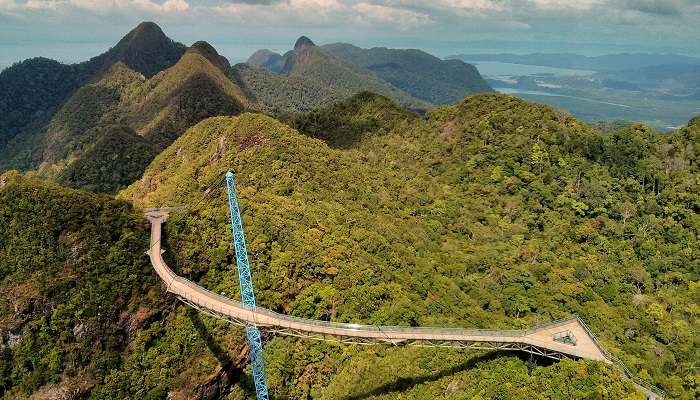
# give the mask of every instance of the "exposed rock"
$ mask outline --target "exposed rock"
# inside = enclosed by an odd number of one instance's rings
[[[637,293],[633,295],[632,302],[635,305],[639,305],[645,302],[645,295],[641,293]]]
[[[79,376],[65,378],[58,383],[45,385],[34,393],[30,398],[33,400],[77,400],[85,397],[96,384],[98,382],[92,377]]]
[[[136,312],[131,312],[125,311],[121,313],[119,318],[118,323],[124,330],[127,336],[127,342],[131,342],[134,338],[139,329],[143,327],[156,313],[152,310],[141,306]]]
[[[74,336],[77,340],[81,340],[84,335],[86,331],[85,326],[83,323],[79,323],[74,327],[72,331]]]
[[[633,328],[629,328],[625,330],[625,336],[628,338],[633,338],[637,335],[636,330],[632,329]]]
[[[220,136],[216,151],[209,157],[209,163],[211,164],[221,159],[222,159],[225,154],[228,147],[227,145],[225,136]]]
[[[14,170],[10,170],[2,174],[0,174],[0,190],[2,190],[13,177],[15,177],[20,176],[19,172],[18,172]]]
[[[0,330],[0,351],[7,349],[12,349],[18,346],[21,342],[21,336],[18,334],[14,334],[9,331],[4,331]]]
[[[263,144],[265,143],[265,139],[263,135],[259,133],[257,134],[256,134],[246,138],[239,143],[239,151],[243,151],[251,147]]]
[[[460,390],[462,388],[461,387],[458,381],[454,380],[449,383],[447,388],[446,389],[444,394],[447,395],[452,394]]]

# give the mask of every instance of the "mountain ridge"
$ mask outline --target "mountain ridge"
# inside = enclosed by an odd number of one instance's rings
[[[435,104],[442,104],[455,103],[470,95],[481,92],[493,92],[491,88],[473,65],[465,63],[460,60],[442,60],[423,51],[415,49],[391,49],[384,47],[377,47],[365,49],[346,43],[333,43],[322,46],[326,50],[338,57],[356,65],[368,69],[384,80],[414,96]]]
[[[185,52],[185,46],[169,39],[156,24],[149,22],[140,24],[124,36],[116,45],[106,52],[81,63],[68,65],[42,58],[26,60],[0,72],[0,171],[12,168],[27,170],[35,168],[41,162],[42,142],[51,121],[81,87],[93,83],[110,70],[111,67],[120,63],[133,66],[137,72],[149,77],[164,69],[174,65]]]
[[[129,32],[113,47],[106,52],[87,62],[100,65],[100,69],[107,68],[120,61],[132,69],[141,73],[148,78],[163,70],[168,68],[176,63],[186,50],[186,46],[167,37],[159,26],[153,22],[142,22]]]
[[[343,103],[300,116],[306,135],[268,116],[248,113],[208,119],[191,128],[155,159],[141,178],[118,195],[140,206],[204,203],[201,209],[164,226],[169,239],[170,265],[183,266],[180,274],[217,293],[234,291],[235,269],[226,268],[216,248],[230,248],[225,189],[207,190],[227,169],[235,172],[239,201],[245,205],[246,235],[260,272],[253,275],[259,305],[294,316],[343,322],[420,326],[469,326],[507,328],[526,325],[545,315],[554,319],[575,313],[584,317],[603,344],[640,374],[679,397],[692,398],[692,387],[681,383],[691,375],[675,369],[675,365],[693,365],[693,317],[672,304],[693,302],[695,266],[681,250],[696,242],[695,207],[682,199],[699,195],[691,183],[697,171],[693,130],[664,137],[639,123],[605,135],[561,111],[501,94],[477,94],[456,105],[434,108],[424,117],[411,116],[377,95],[360,94]],[[349,355],[326,345],[274,337],[265,348],[270,389],[296,399],[313,390],[321,399],[345,398],[350,395],[380,397],[404,374],[395,365],[408,365],[414,377],[434,367],[427,359],[443,365],[452,356],[443,351],[393,347],[380,354],[365,349]],[[529,366],[521,359],[493,355],[473,366],[451,369],[443,379],[395,389],[409,398],[443,398],[446,384],[457,381],[465,397],[537,398],[539,393],[554,398],[563,391],[574,398],[589,398],[603,388],[615,398],[644,398],[622,376],[601,364],[567,361],[548,366]],[[686,243],[670,243],[663,230],[646,230],[647,238],[635,234],[650,219],[674,228]],[[333,145],[337,138],[317,133],[351,134],[351,147]],[[308,369],[298,372],[281,367],[297,360]],[[313,389],[300,388],[293,382],[306,378]],[[633,250],[647,244],[655,256]],[[663,217],[672,211],[678,220]]]
[[[175,64],[149,78],[120,61],[97,73],[71,95],[44,126],[26,137],[27,142],[17,144],[21,151],[4,159],[5,168],[19,164],[17,154],[31,161],[28,169],[36,168],[38,176],[55,180],[70,187],[81,187],[113,192],[137,179],[151,159],[189,127],[201,120],[216,115],[231,115],[257,107],[233,81],[230,63],[206,42],[196,42],[181,55]],[[127,36],[129,43],[156,28],[148,24],[145,28],[140,25]],[[162,36],[157,29],[156,39]]]

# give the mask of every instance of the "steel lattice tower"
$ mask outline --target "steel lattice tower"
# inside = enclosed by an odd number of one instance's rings
[[[256,307],[254,292],[249,264],[246,244],[239,207],[236,194],[234,180],[234,174],[230,171],[225,174],[226,179],[231,221],[232,232],[234,243],[237,268],[242,300],[243,304],[252,308]],[[257,396],[257,400],[268,400],[268,391],[266,381],[266,376],[264,367],[262,339],[260,330],[255,325],[246,325],[246,334],[249,346],[250,358],[253,370],[253,375]]]

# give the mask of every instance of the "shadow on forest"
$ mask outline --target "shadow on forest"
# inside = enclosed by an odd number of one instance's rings
[[[241,380],[243,376],[243,370],[217,342],[213,336],[209,332],[207,328],[201,319],[197,311],[193,309],[188,309],[188,315],[195,329],[204,341],[208,349],[216,358],[222,367],[222,373],[218,375],[217,383],[211,385],[212,381],[206,386],[211,386],[208,391],[215,393],[221,398],[230,390],[230,385]]]
[[[231,371],[232,367],[234,366],[234,362],[226,351],[220,347],[214,338],[209,332],[207,328],[204,324],[196,310],[190,308],[188,311],[188,315],[195,328],[200,336],[205,342],[208,348],[217,359],[224,369]],[[236,367],[237,373],[240,373]]]
[[[415,386],[425,383],[435,381],[462,371],[473,368],[479,363],[494,360],[501,357],[508,356],[513,356],[514,352],[502,351],[491,351],[491,352],[471,358],[468,360],[449,369],[439,371],[435,373],[416,377],[403,377],[375,388],[366,390],[360,393],[352,394],[342,398],[342,400],[363,400],[377,395],[401,392],[412,389]],[[521,356],[519,353],[517,357],[527,359],[528,355]]]

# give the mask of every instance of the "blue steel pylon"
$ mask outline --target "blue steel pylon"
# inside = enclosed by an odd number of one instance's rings
[[[243,305],[256,308],[254,292],[248,258],[246,244],[239,207],[236,194],[234,182],[234,174],[230,171],[225,174],[226,179],[232,231],[234,243],[238,275]],[[256,326],[250,325],[246,325],[246,334],[249,346],[250,359],[252,365],[254,382],[257,396],[257,400],[268,400],[268,391],[266,381],[266,376],[264,366],[262,340],[260,331]]]

